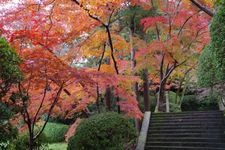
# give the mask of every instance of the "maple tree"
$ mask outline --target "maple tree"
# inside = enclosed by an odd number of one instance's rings
[[[71,1],[45,1],[41,2],[25,1],[12,10],[7,10],[1,18],[2,22],[0,29],[20,55],[23,61],[21,68],[25,76],[23,81],[19,83],[18,88],[12,89],[13,96],[11,98],[11,104],[16,105],[19,109],[30,135],[30,150],[33,146],[33,141],[37,139],[43,131],[47,123],[50,116],[60,114],[66,117],[72,116],[75,112],[82,111],[90,104],[96,102],[96,93],[94,92],[97,84],[101,93],[104,93],[108,86],[113,90],[114,95],[122,98],[117,105],[120,106],[121,111],[126,112],[127,116],[139,118],[143,116],[137,106],[136,100],[133,96],[133,92],[128,88],[130,83],[138,81],[135,77],[131,77],[119,75],[119,71],[114,56],[113,47],[115,43],[112,39],[121,39],[119,36],[113,35],[108,31],[110,27],[106,26],[108,39],[103,40],[110,46],[112,62],[113,61],[116,74],[106,73],[108,71],[98,72],[88,69],[78,69],[68,66],[73,62],[82,58],[82,55],[77,57],[74,54],[85,48],[80,43],[88,38],[82,38],[83,33],[87,33],[102,24],[93,18],[89,18],[91,14],[84,9],[78,5]],[[46,114],[47,118],[44,124],[38,133],[34,133],[34,128],[42,114]],[[63,48],[63,44],[67,44],[72,46],[76,46],[78,49],[71,48],[68,52]],[[77,17],[83,20],[84,24],[80,25]],[[122,49],[121,44],[117,44],[114,48]],[[108,16],[110,14],[104,13],[100,14],[95,10],[99,16],[104,15]],[[78,44],[72,45],[75,40],[82,41]],[[61,14],[62,9],[68,10]],[[93,3],[93,6],[101,4]],[[114,7],[114,3],[113,5],[109,7]],[[73,11],[75,9],[78,11]]]
[[[61,41],[56,40],[59,42],[60,43],[55,42],[54,41],[54,45],[51,43],[49,43],[39,42],[45,39],[49,39],[48,40],[44,40],[49,42],[51,38],[52,37],[56,37],[55,34],[56,36],[55,30],[58,31],[63,30],[61,32],[65,31],[65,29],[55,29],[57,26],[58,28],[60,27],[62,28],[62,26],[58,26],[58,24],[52,24],[49,20],[49,18],[38,24],[35,24],[35,28],[20,30],[18,30],[9,36],[13,37],[11,39],[15,44],[19,44],[15,42],[19,42],[20,36],[23,36],[23,38],[28,38],[27,41],[32,42],[32,44],[34,44],[38,46],[40,46],[52,52],[59,47],[58,47],[62,41],[65,42],[66,39],[60,39]],[[32,15],[37,15],[36,17],[37,19],[39,14],[43,9],[44,13],[46,11],[44,8],[45,8],[50,5],[51,6],[53,6],[61,2],[60,1],[56,3],[51,3],[43,2],[43,4],[39,4],[42,6],[35,5],[34,8],[30,6],[28,10],[31,11]],[[49,14],[45,16],[51,15],[51,19],[50,20],[54,21],[54,17],[56,17],[54,14],[55,12],[56,14],[57,7],[58,5],[54,7],[54,10],[51,9],[49,10],[48,11],[53,14]],[[50,32],[45,36],[41,36],[44,39],[36,39],[33,37],[32,38],[30,41],[31,37],[28,36],[30,36],[41,37],[38,35],[43,34],[42,32]],[[51,27],[51,30],[49,31],[41,31],[45,29],[43,29],[44,23],[46,23],[46,28]],[[84,13],[84,15],[82,9],[81,12],[78,12],[82,15],[83,13],[84,18],[88,20],[93,20],[85,18],[85,17],[89,17],[87,13]],[[84,32],[88,30],[78,28],[80,29],[77,29],[79,32],[81,31]],[[85,22],[83,22],[89,24],[84,26],[94,26],[87,23],[91,23],[94,21],[87,22],[89,21]],[[63,59],[67,59],[67,58],[63,56],[59,56],[59,58],[62,58],[65,62],[66,60]],[[61,5],[63,6],[57,9],[61,9],[67,6]],[[28,17],[29,13],[28,11],[28,15],[27,13],[26,16],[22,16],[22,17],[26,17],[27,15]],[[73,37],[77,34],[71,33],[73,36]],[[71,5],[76,8],[77,5]],[[33,34],[35,33],[39,34],[36,36]],[[22,21],[22,23],[27,23],[25,22],[27,21]],[[79,33],[76,35],[80,36],[81,32],[79,35]],[[56,39],[54,38],[51,40],[53,41]],[[92,24],[98,24],[96,22]],[[77,25],[75,22],[73,25]],[[71,49],[75,51],[77,49]],[[77,28],[73,28],[75,31],[76,29]],[[68,20],[73,20],[72,18]],[[23,24],[23,26],[27,26],[24,24]],[[58,19],[60,17],[58,16],[57,16]],[[36,9],[38,10],[36,13]],[[28,5],[27,7],[30,5],[26,4]],[[24,15],[24,14],[25,13],[21,14]],[[36,32],[33,31],[35,30]],[[78,46],[80,45],[75,45]],[[74,57],[73,60],[75,59]],[[29,23],[31,22],[27,22]]]
[[[183,65],[189,61],[189,57],[198,53],[208,42],[209,38],[207,30],[208,24],[208,20],[199,11],[195,11],[192,7],[188,7],[185,2],[173,1],[167,3],[163,1],[158,1],[160,5],[156,3],[154,7],[159,7],[158,9],[166,15],[159,15],[142,19],[141,23],[144,27],[144,30],[148,32],[152,32],[156,35],[156,39],[152,40],[149,46],[142,49],[138,52],[137,59],[140,60],[146,59],[144,66],[146,66],[146,62],[149,62],[156,74],[154,75],[159,76],[159,85],[158,96],[157,100],[156,111],[165,111],[165,104],[164,92],[167,81],[173,72],[176,68]],[[139,67],[143,67],[141,62]],[[148,59],[149,57],[154,60]]]

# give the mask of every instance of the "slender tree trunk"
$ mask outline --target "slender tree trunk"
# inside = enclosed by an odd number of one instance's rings
[[[111,107],[112,94],[111,90],[112,90],[109,85],[108,86],[105,93],[105,103],[106,109],[107,111],[111,111],[112,110]],[[110,60],[108,57],[106,60],[106,64],[110,65]]]
[[[164,112],[165,112],[166,108],[165,107],[165,93],[163,85],[160,89],[159,96],[159,111]]]
[[[135,126],[138,132],[140,132],[141,128],[142,121],[140,120],[142,119],[135,119]],[[133,86],[136,96],[136,100],[137,98],[138,103],[140,103],[139,99],[140,100],[138,89],[138,83],[134,83],[136,84]]]
[[[135,75],[135,73],[134,69],[136,65],[135,58],[135,52],[134,48],[131,48],[131,63],[132,75]],[[136,83],[138,82],[134,83],[133,88],[134,93],[135,91],[135,96],[138,102],[139,105],[139,96],[138,87],[138,83]],[[139,119],[135,119],[135,126],[138,132],[140,132],[141,128],[141,120]],[[133,46],[133,42],[131,42],[132,45],[130,46]],[[132,39],[132,35],[130,38]]]
[[[148,70],[146,69],[145,68],[143,72],[143,76],[144,84],[143,82],[144,94],[144,107],[145,111],[150,111],[150,106],[149,91],[149,87],[148,74]]]
[[[29,133],[29,150],[33,150],[34,148],[34,138],[33,140],[34,134],[31,126],[29,123],[28,127]]]
[[[157,101],[155,109],[155,112],[161,111],[161,107],[159,106],[161,106],[163,102],[162,101],[164,97],[164,84],[165,82],[163,81],[164,77],[164,71],[163,66],[164,68],[164,62],[165,54],[162,54],[162,57],[160,65],[160,72],[159,70],[160,76],[160,83],[157,97]]]
[[[131,49],[130,53],[131,57],[131,65],[132,75],[136,75],[135,72],[136,63],[135,56],[136,51],[135,50],[133,46],[133,41],[134,25],[134,19],[133,17],[132,22],[131,26],[133,26],[130,29],[130,43]],[[138,102],[138,104],[140,103],[139,98],[138,85],[137,81],[136,83],[134,83],[132,88],[135,93],[135,96]],[[140,119],[135,119],[135,126],[137,131],[140,132],[141,128],[141,125],[142,123]]]
[[[105,97],[105,102],[107,111],[111,111],[111,100],[112,96],[111,89],[109,86],[106,90]]]
[[[99,103],[100,99],[99,86],[97,84],[96,91],[97,96],[96,101],[96,105],[98,113],[102,112],[100,110],[100,104]]]
[[[159,89],[157,97],[157,102],[155,110],[155,112],[159,112],[160,111],[165,112],[166,111],[165,102],[166,104],[165,99],[165,83],[167,82],[162,82],[164,83],[160,83]]]
[[[99,91],[99,85],[97,82],[96,89],[96,93],[97,97],[96,100],[96,105],[98,113],[100,113],[101,112],[100,107],[100,99],[101,95]],[[103,51],[101,57],[99,61],[98,69],[96,70],[100,71],[101,70],[101,66],[104,58],[106,47],[106,41],[103,46]]]
[[[120,99],[117,95],[116,99],[117,103],[117,111],[120,115],[121,112],[120,105],[119,106]]]
[[[32,138],[33,137],[29,137],[29,150],[33,150],[33,146],[35,146],[33,144],[34,142]]]
[[[170,108],[169,95],[169,91],[167,91],[165,92],[166,100],[166,112],[170,112]]]

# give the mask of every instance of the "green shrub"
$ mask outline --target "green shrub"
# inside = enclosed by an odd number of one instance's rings
[[[184,111],[197,111],[199,108],[199,103],[197,99],[196,100],[196,95],[187,95],[185,96],[184,96],[181,106],[181,110]]]
[[[205,110],[203,111],[210,110],[217,110],[219,109],[218,102],[218,96],[214,95],[207,96],[205,97],[201,100],[197,100],[195,95],[187,95],[183,97],[185,98],[184,99],[181,106],[182,111],[198,111]]]
[[[178,94],[172,91],[170,91],[168,92],[170,107],[170,112],[181,112],[181,109],[179,103],[180,97],[181,96],[177,95]]]
[[[28,131],[27,131],[23,133],[18,136],[12,143],[10,147],[10,150],[24,150],[29,149],[29,136]],[[47,144],[46,143],[46,139],[47,139],[44,133],[42,133],[34,143],[34,148],[37,149],[41,149],[39,148],[43,149],[46,148]],[[35,130],[35,132],[36,134],[38,130]]]
[[[67,145],[69,144],[65,143],[51,143],[53,144],[48,144],[48,150],[67,150]]]
[[[212,49],[211,49],[213,54],[212,56],[214,61],[213,62],[215,66],[215,74],[218,80],[224,82],[225,80],[225,75],[224,77],[225,71],[225,27],[220,25],[225,23],[225,1],[223,0],[222,0],[220,4],[219,6],[218,4],[217,10],[212,20],[210,28],[211,41]]]
[[[91,117],[81,122],[81,123],[78,127],[75,135],[69,139],[68,148],[66,149],[71,150],[101,150],[99,149],[106,150],[123,150],[125,146],[125,144],[131,143],[135,140],[136,136],[136,132],[134,127],[130,124],[128,120],[123,117],[123,116],[116,113],[101,113],[103,114],[98,114]]]
[[[200,101],[200,105],[199,110],[219,110],[218,102],[219,98],[217,95],[212,95],[205,97],[204,100]]]
[[[22,74],[19,67],[20,61],[20,59],[16,52],[7,42],[4,38],[0,37],[0,82],[0,99],[6,95],[12,85],[15,84],[19,83],[22,79]]]
[[[210,44],[204,48],[199,58],[198,63],[197,78],[198,76],[198,84],[203,87],[210,87],[214,85],[216,83],[218,79],[216,77],[216,68],[213,56],[213,49],[211,45]]]
[[[17,129],[12,126],[9,120],[13,114],[9,108],[10,107],[8,107],[4,104],[0,102],[0,143],[2,143],[12,140],[17,134]],[[0,147],[1,149],[1,145]]]
[[[44,130],[44,134],[46,135],[47,141],[48,143],[52,143],[63,142],[64,140],[64,136],[69,128],[69,126],[67,125],[56,123],[54,123],[48,122]]]

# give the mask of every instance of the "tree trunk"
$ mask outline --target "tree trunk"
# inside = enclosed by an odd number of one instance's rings
[[[165,102],[166,104],[165,99],[165,83],[167,82],[162,82],[164,83],[160,83],[159,89],[157,97],[157,101],[156,105],[155,112],[160,112],[158,111],[162,112],[165,112],[166,111]]]
[[[164,112],[166,111],[166,107],[165,103],[166,105],[165,94],[165,83],[163,83],[161,89],[160,87],[159,98],[159,111]]]
[[[106,110],[109,111],[111,111],[111,100],[112,96],[111,89],[109,86],[106,90],[105,97]]]
[[[139,96],[138,87],[138,83],[135,83],[133,86],[134,92],[135,90],[136,98],[139,104],[140,97]],[[140,132],[141,129],[141,125],[142,123],[141,119],[135,119],[135,126],[138,132]]]
[[[133,47],[133,40],[134,26],[134,22],[132,25],[133,27],[131,28],[130,29],[130,41],[131,49],[130,53],[131,57],[131,65],[132,75],[136,75],[135,72],[136,61],[135,58],[135,52],[136,52],[134,48]],[[135,93],[135,96],[139,105],[140,102],[138,89],[138,83],[136,83],[138,82],[134,83],[132,88]],[[142,121],[139,119],[135,119],[135,126],[137,131],[140,132],[141,128]],[[134,21],[133,19],[132,21]]]
[[[170,112],[170,107],[169,96],[169,92],[167,91],[165,92],[166,98],[166,112]]]
[[[97,84],[96,90],[96,94],[97,96],[96,101],[96,105],[98,113],[100,113],[100,107],[99,100],[100,102],[99,98],[100,99],[99,86]]]
[[[31,126],[29,126],[29,150],[33,150],[34,148],[34,139],[33,136],[34,138],[33,132],[31,128]]]
[[[150,106],[149,91],[149,86],[148,75],[148,71],[146,68],[143,72],[143,78],[144,84],[143,82],[144,96],[144,106],[145,112],[148,111],[150,111]]]

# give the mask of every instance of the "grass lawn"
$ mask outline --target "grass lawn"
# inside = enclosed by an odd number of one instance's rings
[[[67,150],[67,143],[54,143],[47,145],[49,146],[49,150]]]

